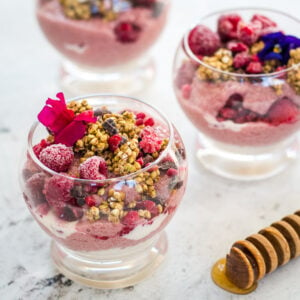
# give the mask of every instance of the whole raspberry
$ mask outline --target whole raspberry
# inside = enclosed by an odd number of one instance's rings
[[[240,68],[244,68],[248,66],[248,65],[251,61],[251,55],[250,55],[246,52],[242,52],[237,54],[236,54],[233,61],[234,68],[238,69]]]
[[[251,20],[251,23],[257,22],[261,23],[262,30],[263,29],[264,29],[272,27],[277,27],[277,23],[276,23],[267,17],[259,14],[254,14]]]
[[[64,207],[65,203],[71,201],[73,198],[71,194],[71,190],[73,186],[73,181],[70,179],[63,176],[58,175],[54,175],[54,176],[47,180],[46,181],[45,183],[43,192],[45,196],[47,201],[51,207],[57,208],[61,208]]]
[[[235,53],[244,52],[244,51],[248,51],[248,46],[243,43],[234,41],[230,41],[227,45],[227,48],[231,51]]]
[[[39,157],[40,154],[43,149],[50,145],[48,141],[44,139],[42,139],[39,144],[35,145],[33,148],[33,150],[36,156]]]
[[[54,171],[59,172],[63,172],[67,171],[72,163],[74,158],[74,154],[72,149],[62,144],[53,144],[43,149],[40,153],[39,158],[42,163],[49,168]]]
[[[221,45],[220,40],[218,35],[212,31],[207,27],[203,25],[197,25],[190,33],[188,39],[188,41],[190,48],[195,55],[202,55],[209,56],[215,53]]]
[[[137,225],[140,219],[139,215],[137,211],[129,211],[122,219],[122,221],[121,219],[122,224],[129,226],[132,226]]]
[[[246,69],[246,72],[250,74],[259,74],[263,72],[263,68],[261,62],[257,62],[253,61],[249,63]]]
[[[299,118],[299,108],[294,102],[289,99],[285,97],[275,102],[270,108],[267,114],[266,115],[266,120],[273,125],[279,125],[285,123],[292,123],[296,122]]]
[[[248,24],[243,22],[239,22],[237,32],[237,37],[240,41],[249,46],[253,45],[258,39],[260,35],[261,29],[261,24],[257,22],[255,23],[250,23]]]
[[[228,14],[220,17],[218,21],[218,33],[222,41],[225,42],[229,40],[236,39],[237,37],[237,31],[238,23],[243,20],[242,19],[238,14]]]
[[[115,135],[111,136],[108,140],[108,144],[109,144],[110,151],[114,152],[120,145],[123,139],[122,138],[120,135]]]
[[[145,120],[144,125],[147,126],[154,126],[155,122],[154,122],[153,118],[147,118],[149,119]]]
[[[122,22],[118,24],[117,24],[114,30],[115,34],[116,34],[117,40],[123,43],[129,43],[134,42],[138,39],[141,29],[138,25],[132,22]]]
[[[146,114],[142,112],[136,114],[136,119],[144,119],[146,116]]]
[[[106,179],[107,175],[107,165],[105,161],[102,157],[96,156],[94,156],[89,158],[79,166],[80,176],[80,178],[94,180],[102,180]]]
[[[152,127],[146,126],[148,127],[145,127],[141,134],[141,137],[142,139],[139,144],[140,148],[146,153],[153,153],[159,151],[161,147],[162,142],[161,138],[159,138],[155,131]]]

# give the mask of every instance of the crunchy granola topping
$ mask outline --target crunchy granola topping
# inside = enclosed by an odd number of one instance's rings
[[[288,67],[295,66],[295,67],[291,70],[288,73],[288,80],[287,78],[288,83],[292,86],[297,94],[300,94],[300,67],[295,65],[299,64],[300,62],[300,48],[296,48],[298,49],[291,50],[290,53],[290,58],[288,62]]]

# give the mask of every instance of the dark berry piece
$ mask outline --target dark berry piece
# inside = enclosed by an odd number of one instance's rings
[[[66,221],[71,222],[81,219],[83,215],[83,211],[82,209],[78,207],[74,207],[70,205],[65,205],[62,209],[58,209],[56,212],[59,218],[60,218]]]
[[[118,133],[118,129],[114,120],[110,118],[109,118],[104,121],[102,127],[103,125],[103,128],[107,131],[110,136],[114,135]]]
[[[222,41],[225,42],[229,40],[232,40],[237,38],[237,31],[238,23],[243,20],[242,19],[238,14],[227,14],[229,15],[224,15],[219,18],[218,23],[218,33]]]
[[[106,107],[101,107],[103,108],[97,108],[94,112],[94,116],[99,117],[101,117],[106,114],[111,114],[111,110],[110,112]]]
[[[221,45],[220,40],[218,35],[212,31],[207,27],[203,25],[197,25],[190,33],[188,39],[188,41],[190,48],[195,55],[202,55],[209,56],[219,49]]]
[[[130,22],[121,22],[115,27],[114,31],[117,37],[118,41],[122,42],[123,43],[128,43],[135,42],[138,38],[141,31],[141,29],[137,24]]]

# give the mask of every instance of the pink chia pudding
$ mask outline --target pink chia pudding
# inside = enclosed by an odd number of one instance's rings
[[[300,114],[300,83],[299,79],[300,47],[300,39],[294,36],[284,34],[274,21],[265,16],[257,14],[252,17],[250,21],[245,20],[237,14],[230,14],[219,17],[217,24],[217,32],[201,24],[195,27],[187,33],[178,51],[176,64],[174,84],[176,95],[183,110],[200,132],[212,139],[229,145],[244,146],[267,146],[284,141],[298,131],[300,126],[299,118]]]
[[[37,12],[37,17],[40,25],[47,38],[57,50],[70,60],[84,66],[99,68],[109,67],[124,64],[134,60],[146,52],[156,40],[160,34],[166,22],[169,6],[168,1],[164,0],[138,0],[122,1],[90,0],[86,1],[70,0],[49,0],[47,1],[39,1]]]
[[[49,133],[36,144],[32,146],[23,169],[24,198],[32,214],[42,228],[60,244],[74,251],[86,251],[90,252],[102,250],[122,249],[127,251],[128,247],[133,247],[153,238],[166,226],[175,212],[184,194],[187,172],[184,146],[176,130],[172,134],[168,125],[145,112],[128,110],[110,111],[108,107],[93,107],[85,100],[65,104],[63,94],[59,93],[58,100],[49,99],[38,117]],[[33,133],[45,129],[40,125],[35,125]]]

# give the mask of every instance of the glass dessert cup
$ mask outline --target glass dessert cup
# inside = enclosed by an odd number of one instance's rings
[[[132,285],[149,276],[162,262],[167,252],[168,244],[164,229],[174,214],[183,196],[186,185],[187,169],[184,146],[178,133],[168,119],[151,106],[136,99],[121,96],[105,95],[93,95],[72,100],[87,99],[94,110],[104,106],[112,112],[127,110],[143,112],[153,117],[170,141],[159,157],[145,167],[133,173],[120,177],[110,178],[103,180],[89,180],[72,177],[67,173],[58,173],[46,167],[36,156],[32,147],[47,135],[47,129],[38,123],[34,123],[29,133],[27,149],[21,176],[21,184],[25,201],[31,213],[40,226],[52,239],[51,254],[56,267],[67,277],[82,284],[98,288],[119,288]],[[100,207],[100,219],[93,219],[92,208],[87,205],[87,197],[94,199]],[[154,188],[154,192],[149,193],[151,184]]]
[[[106,93],[136,94],[151,83],[155,74],[155,64],[147,52],[158,38],[166,23],[169,9],[169,0],[88,0],[82,3],[78,0],[64,0],[65,6],[61,6],[58,0],[37,0],[36,14],[40,26],[47,39],[63,57],[59,79],[62,89],[71,96],[101,92]],[[89,17],[83,14],[84,10],[89,4],[92,12]]]
[[[176,97],[183,111],[197,129],[197,158],[204,167],[213,172],[224,177],[240,180],[255,180],[267,178],[276,174],[285,169],[299,154],[298,132],[300,125],[299,119],[300,113],[299,107],[300,103],[299,89],[288,81],[299,72],[299,63],[275,72],[255,74],[248,74],[222,70],[206,63],[191,50],[189,42],[190,29],[185,35],[176,53],[173,69],[174,76],[173,80]],[[216,33],[217,20],[223,15],[236,13],[244,19],[248,19],[256,13],[262,14],[277,22],[280,28],[288,34],[297,36],[300,23],[297,19],[281,12],[267,9],[245,9],[247,8],[221,11],[207,15],[197,24],[203,24]],[[291,103],[295,108],[293,120],[271,122],[270,112],[279,101]],[[233,113],[240,113],[243,118],[227,119],[223,115]],[[279,107],[279,118],[284,119],[284,110]],[[239,110],[234,112],[236,103]],[[227,56],[223,62],[227,62]],[[246,119],[245,115],[250,118]]]

